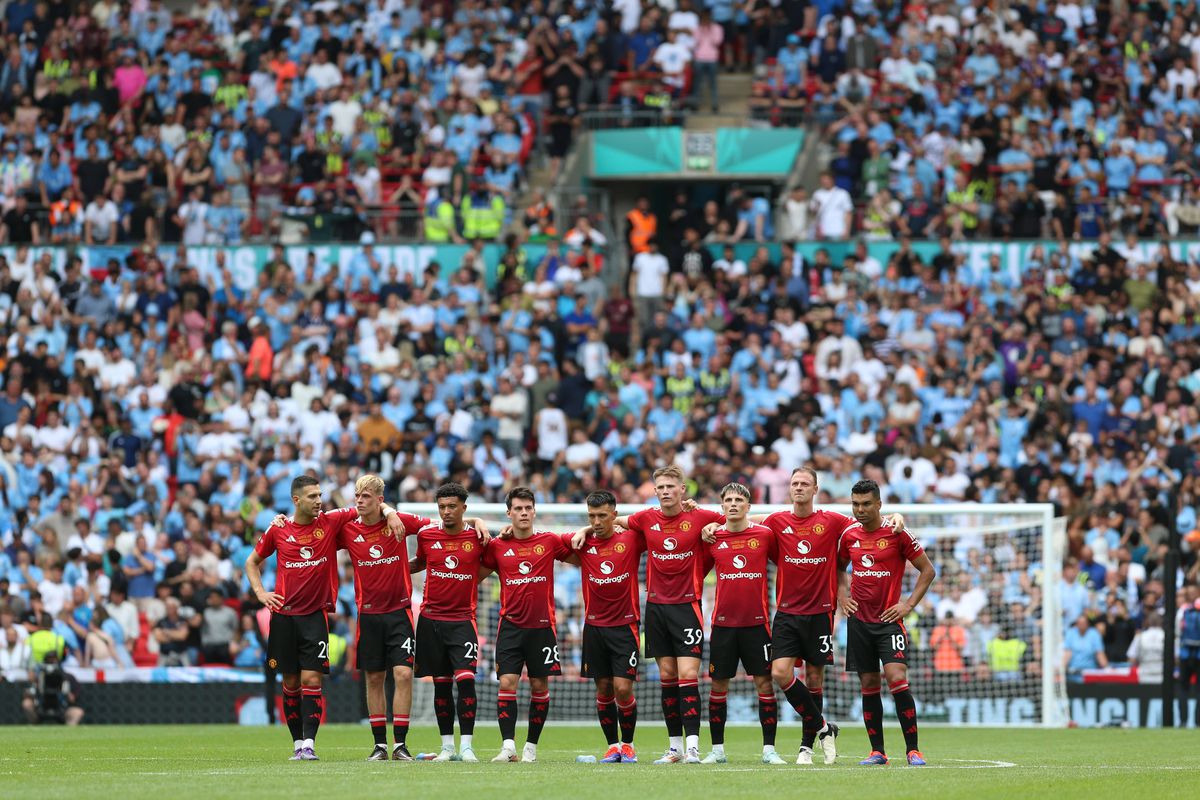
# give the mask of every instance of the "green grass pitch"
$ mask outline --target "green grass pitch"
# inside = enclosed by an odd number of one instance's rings
[[[887,729],[892,765],[865,769],[855,762],[868,752],[862,728],[848,725],[840,740],[841,757],[834,767],[765,766],[759,763],[760,743],[756,726],[728,729],[728,766],[652,766],[666,741],[662,726],[650,724],[638,730],[640,763],[636,765],[576,764],[576,754],[601,754],[597,726],[549,726],[542,736],[538,764],[366,763],[372,739],[366,726],[331,725],[321,728],[317,750],[322,760],[316,763],[288,762],[291,746],[284,729],[228,726],[52,727],[0,727],[0,798],[69,798],[75,800],[154,798],[339,798],[395,796],[392,791],[419,798],[522,797],[621,800],[628,798],[788,797],[797,791],[812,791],[816,797],[894,800],[901,798],[984,797],[1127,798],[1196,798],[1200,790],[1200,750],[1195,732],[1127,729],[1074,730],[925,728],[920,740],[930,767],[904,767],[899,729]],[[483,726],[476,734],[477,754],[485,762],[498,751],[499,737],[493,726]],[[437,730],[423,726],[409,734],[412,751],[435,749]],[[780,753],[792,762],[800,732],[786,728],[780,730]]]

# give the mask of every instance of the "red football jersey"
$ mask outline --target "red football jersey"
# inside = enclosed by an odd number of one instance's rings
[[[830,511],[818,510],[806,517],[800,517],[790,511],[777,512],[766,518],[763,523],[775,533],[779,556],[776,580],[776,607],[779,612],[798,615],[824,614],[834,611],[837,591],[837,548],[840,537],[855,520],[842,514]]]
[[[643,538],[625,529],[606,539],[588,535],[579,551],[574,551],[580,560],[585,619],[586,623],[595,626],[613,626],[637,624],[640,618],[640,606],[638,572],[641,555],[644,551]],[[562,539],[569,546],[572,534],[565,534]]]
[[[283,597],[283,606],[276,613],[299,616],[333,609],[336,603],[338,588],[337,550],[340,530],[358,515],[352,508],[320,513],[313,522],[307,525],[299,525],[290,519],[281,526],[272,525],[264,532],[255,546],[255,550],[262,559],[277,553],[277,560],[275,592]]]
[[[557,533],[536,532],[527,539],[491,539],[484,550],[482,565],[496,571],[501,586],[500,617],[522,628],[555,627],[554,578],[554,562],[569,557],[573,552]]]
[[[426,561],[426,576],[420,615],[443,621],[474,621],[477,598],[478,575],[483,549],[478,540],[478,534],[473,528],[467,528],[457,535],[448,534],[439,522],[424,527],[417,533],[417,555]]]
[[[907,529],[897,530],[885,525],[868,533],[857,521],[842,534],[838,549],[839,558],[850,561],[851,578],[850,587],[852,597],[859,605],[854,617],[865,622],[882,622],[880,617],[885,610],[899,601],[906,564],[924,552],[921,546]]]
[[[699,508],[668,517],[658,508],[649,508],[629,516],[629,529],[643,537],[648,555],[646,589],[648,602],[659,604],[682,604],[700,601],[703,581],[707,569],[703,561],[700,535],[704,527],[711,523],[724,521],[721,514]]]
[[[710,624],[717,627],[742,627],[769,624],[769,589],[768,562],[775,560],[775,534],[765,526],[752,524],[745,531],[731,532],[722,527],[716,531],[717,542],[707,545],[717,576],[715,602]]]
[[[349,552],[354,570],[355,599],[359,613],[382,614],[410,607],[412,590],[407,548],[403,541],[399,541],[389,532],[385,520],[369,527],[356,519],[345,526],[339,536],[339,546]],[[417,531],[417,527],[409,528],[405,520],[406,530]]]

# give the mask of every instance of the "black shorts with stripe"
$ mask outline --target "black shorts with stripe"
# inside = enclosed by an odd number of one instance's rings
[[[479,646],[477,629],[473,620],[455,621],[434,620],[423,616],[418,619],[416,631],[415,677],[453,677],[456,672],[466,671],[474,673],[478,665]]]
[[[880,672],[880,664],[900,663],[907,664],[908,633],[903,625],[897,622],[887,623],[864,622],[852,617],[848,620],[847,637],[847,671],[862,673]]]
[[[524,628],[502,619],[497,630],[495,654],[497,675],[520,675],[524,668],[529,678],[557,676],[561,675],[561,669],[558,646],[555,630],[550,627]]]
[[[636,622],[627,625],[609,626],[596,626],[585,624],[582,639],[582,676],[590,678],[624,678],[637,681],[639,658],[638,631]]]
[[[380,672],[396,667],[414,667],[416,641],[411,608],[406,608],[382,614],[360,613],[358,620],[356,648],[356,662],[359,669],[368,672]]]
[[[739,661],[748,676],[768,676],[771,671],[772,633],[765,624],[740,627],[713,627],[710,634],[710,677],[714,679],[730,679],[736,677]]]
[[[699,603],[669,604],[646,603],[644,654],[646,658],[671,657],[688,657],[701,658],[704,641],[704,628]]]
[[[267,654],[269,667],[285,675],[297,675],[303,670],[330,673],[327,615],[324,610],[305,615],[291,615],[272,613],[269,628]]]
[[[828,666],[834,663],[832,615],[828,613],[800,615],[777,612],[773,618],[772,629],[773,657],[777,659],[784,658],[794,658],[815,666]]]

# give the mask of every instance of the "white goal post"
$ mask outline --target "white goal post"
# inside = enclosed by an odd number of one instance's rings
[[[1060,590],[1066,528],[1051,504],[916,504],[884,506],[884,513],[901,513],[939,572],[927,599],[908,621],[911,638],[909,676],[922,721],[960,725],[1034,725],[1062,727],[1068,720],[1061,656],[1063,629]],[[556,596],[564,678],[555,681],[554,720],[586,722],[594,718],[591,684],[578,678],[578,633],[583,625],[577,568],[559,564],[556,570]],[[857,677],[844,673],[844,622],[838,619],[836,663],[826,673],[825,704],[835,720],[861,719]],[[481,582],[478,622],[481,640],[480,676],[495,680],[490,648],[498,614],[498,586],[493,578]],[[535,528],[566,533],[587,524],[584,504],[539,504]],[[730,722],[757,720],[752,707],[754,693],[751,681],[735,680],[730,692]],[[653,662],[643,665],[639,694],[643,713],[653,719],[657,701],[657,676]],[[507,522],[504,504],[468,502],[467,516],[484,518],[494,531]],[[438,519],[433,504],[401,504],[398,510]],[[481,696],[480,715],[485,719],[495,712],[485,690]],[[713,576],[709,575],[704,601],[706,615],[712,608]],[[754,505],[751,514],[764,514],[790,507]],[[619,505],[620,514],[629,514],[648,506]],[[849,515],[849,506],[834,504],[821,507]],[[904,592],[910,591],[917,571],[907,571]],[[424,576],[415,575],[416,609]],[[784,703],[780,721],[789,720]],[[887,714],[891,715],[890,697],[885,699]],[[420,714],[421,698],[413,711]]]

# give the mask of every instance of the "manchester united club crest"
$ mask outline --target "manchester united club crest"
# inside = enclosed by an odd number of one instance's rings
[[[752,549],[757,549],[760,545],[760,541],[756,538],[752,538],[748,540],[748,546]]]
[[[614,545],[613,550],[617,553],[623,553],[626,549],[626,544],[619,542]]]
[[[820,535],[824,533],[826,528],[823,524],[815,524],[812,529],[812,533],[815,535]]]
[[[319,540],[324,538],[325,533],[322,528],[317,528],[314,532],[315,538]]]
[[[462,550],[465,552],[470,552],[473,550],[474,544],[468,541],[462,543]]]
[[[545,553],[545,546],[538,544],[533,549],[534,554],[540,556]]]
[[[680,525],[680,530],[684,532],[690,531],[692,526],[690,521],[683,521]]]
[[[277,668],[278,664],[277,660],[273,658],[268,660],[267,665],[269,668],[273,670]]]
[[[880,539],[877,544],[879,549],[886,549],[889,545],[888,539]]]

